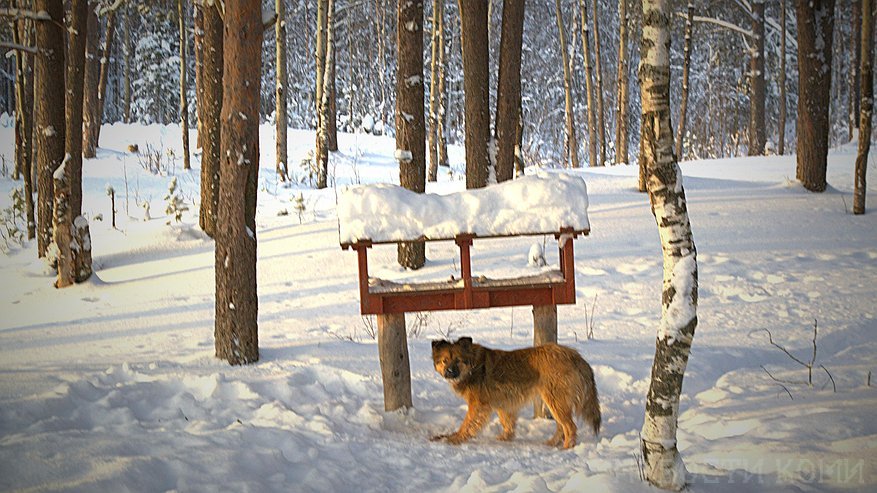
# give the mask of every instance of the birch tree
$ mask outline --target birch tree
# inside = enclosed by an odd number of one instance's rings
[[[215,312],[215,356],[234,365],[254,363],[259,360],[258,333],[258,303],[256,287],[256,261],[255,196],[250,190],[259,165],[259,134],[260,75],[263,27],[259,0],[225,0],[225,24],[223,54],[223,91],[221,140],[220,191],[218,222],[223,226],[216,231],[215,266],[216,283]]]
[[[664,489],[679,490],[685,485],[686,470],[676,445],[676,432],[682,383],[697,322],[698,277],[695,246],[690,225],[681,174],[674,155],[673,134],[670,116],[670,0],[643,0],[643,25],[641,47],[642,58],[639,71],[642,103],[642,132],[641,159],[645,164],[647,187],[652,210],[659,230],[663,254],[662,316],[657,333],[655,357],[652,368],[641,440],[645,477],[651,484]]]

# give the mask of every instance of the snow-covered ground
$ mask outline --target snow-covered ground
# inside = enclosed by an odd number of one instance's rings
[[[558,307],[560,342],[578,349],[594,366],[604,417],[599,440],[583,429],[573,451],[544,447],[554,424],[523,415],[515,442],[498,442],[495,417],[479,439],[459,447],[429,442],[427,437],[456,427],[466,407],[430,366],[430,338],[468,336],[485,345],[509,349],[532,344],[532,318],[528,307],[408,316],[414,409],[406,413],[384,413],[373,321],[359,316],[355,254],[339,249],[335,191],[277,185],[272,130],[263,126],[258,223],[258,262],[260,362],[233,368],[213,358],[213,245],[197,228],[198,170],[182,171],[178,126],[104,126],[98,158],[84,163],[84,210],[91,218],[95,275],[86,284],[56,291],[32,241],[0,257],[0,491],[12,491],[650,491],[638,478],[638,441],[660,307],[661,247],[646,196],[634,191],[636,171],[632,166],[572,171],[588,183],[591,236],[576,240],[578,305]],[[794,182],[795,157],[768,157],[692,162],[682,165],[700,268],[699,324],[685,381],[679,439],[693,491],[874,491],[877,487],[877,381],[867,384],[877,362],[877,214],[850,215],[854,144],[831,151],[828,192],[811,195]],[[341,150],[330,170],[332,184],[399,182],[392,139],[340,134]],[[528,274],[527,251],[542,238],[476,241],[472,257],[475,273]],[[446,278],[458,269],[453,242],[427,245],[428,265],[416,274],[399,269],[392,246],[376,247],[370,256],[373,272],[385,278]],[[800,360],[811,360],[814,319],[819,323],[813,386],[773,382],[761,365],[781,380],[806,381],[807,371],[768,342],[766,330]],[[452,169],[427,191],[445,193],[463,189],[463,150],[451,148]],[[176,176],[189,209],[177,225],[164,213],[170,173]],[[290,167],[299,178],[308,175],[298,164],[313,144],[313,133],[295,130],[290,136]],[[164,155],[158,175],[145,169],[147,144]],[[13,160],[11,128],[0,128],[0,153]],[[13,181],[2,177],[0,207],[9,207]],[[116,190],[117,229],[112,229],[108,183]],[[877,206],[877,187],[870,185],[869,204]],[[585,339],[592,310],[594,340]],[[138,143],[141,157],[126,151]],[[143,221],[146,200],[152,220]]]

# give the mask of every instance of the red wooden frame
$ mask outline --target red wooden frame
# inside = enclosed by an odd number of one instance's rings
[[[457,283],[444,288],[418,289],[418,284],[411,284],[403,290],[388,292],[370,289],[369,284],[367,251],[375,243],[365,240],[341,245],[343,249],[353,248],[358,255],[359,285],[362,315],[430,311],[478,309],[496,307],[574,304],[576,300],[575,289],[575,270],[573,241],[579,234],[587,235],[590,230],[576,230],[565,228],[552,234],[559,240],[559,265],[562,279],[544,279],[529,281],[525,278],[510,279],[508,283],[498,282],[485,283],[473,282],[471,264],[470,247],[477,236],[473,234],[459,234],[454,239],[460,250],[462,287]]]

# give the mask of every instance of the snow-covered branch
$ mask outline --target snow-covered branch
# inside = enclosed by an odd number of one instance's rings
[[[695,15],[692,19],[696,22],[711,23],[730,30],[735,31],[749,37],[753,37],[754,33],[750,30],[745,29],[730,22],[715,18]],[[686,17],[686,13],[677,12],[676,15],[684,18]]]

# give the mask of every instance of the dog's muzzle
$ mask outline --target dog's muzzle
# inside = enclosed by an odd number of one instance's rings
[[[460,372],[458,368],[453,366],[451,367],[447,367],[444,372],[443,376],[447,379],[455,379],[459,377],[460,376]]]

